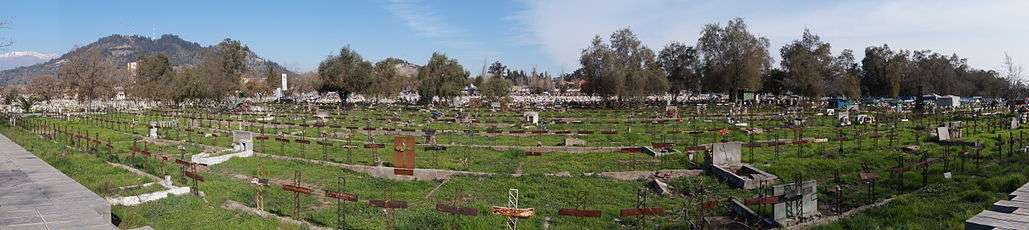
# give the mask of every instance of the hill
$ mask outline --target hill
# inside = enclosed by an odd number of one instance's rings
[[[102,54],[113,62],[117,68],[121,69],[125,68],[127,64],[136,60],[143,55],[162,54],[168,56],[172,65],[176,67],[187,67],[197,64],[201,59],[203,52],[213,51],[213,46],[202,46],[195,42],[186,41],[175,35],[167,34],[157,39],[135,35],[113,35],[101,38],[96,41],[85,46],[79,47],[61,56],[42,63],[0,71],[0,85],[21,84],[30,81],[32,77],[42,75],[55,75],[63,61],[79,55],[85,55],[86,51],[94,48],[102,50]],[[262,58],[251,51],[247,60],[248,67],[251,71],[260,72],[265,68],[265,64],[268,63],[281,72],[293,74],[280,65]]]

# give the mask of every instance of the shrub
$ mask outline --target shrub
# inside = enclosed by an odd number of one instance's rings
[[[961,193],[961,198],[963,201],[970,202],[984,202],[992,200],[993,196],[991,193],[985,191],[979,190],[970,190]]]

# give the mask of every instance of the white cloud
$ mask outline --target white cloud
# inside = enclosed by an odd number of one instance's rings
[[[744,18],[752,32],[770,39],[772,53],[776,55],[783,44],[798,38],[804,28],[809,28],[834,46],[834,51],[851,48],[860,58],[866,46],[886,44],[896,48],[917,50],[928,49],[944,53],[957,53],[979,68],[991,69],[998,68],[1004,52],[1008,52],[1020,62],[1029,63],[1029,46],[1024,43],[1029,36],[1029,1],[1006,0],[1002,1],[925,1],[909,0],[887,1],[792,1],[688,1],[658,0],[652,1],[586,0],[541,1],[528,0],[524,10],[515,13],[511,18],[518,26],[517,31],[525,36],[517,38],[536,45],[558,65],[577,66],[579,53],[594,35],[606,36],[618,28],[629,27],[652,49],[658,50],[670,41],[685,41],[691,44],[695,43],[703,24],[724,23],[735,16]]]
[[[418,35],[432,40],[446,47],[462,52],[467,55],[489,55],[495,53],[484,48],[483,44],[468,38],[466,30],[455,25],[446,22],[445,18],[419,0],[389,0],[385,7],[392,15],[399,18]]]

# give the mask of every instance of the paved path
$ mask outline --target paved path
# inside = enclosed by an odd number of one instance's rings
[[[0,134],[0,229],[7,230],[32,229],[118,229],[110,223],[111,218],[110,205],[107,201],[45,162],[4,136]]]

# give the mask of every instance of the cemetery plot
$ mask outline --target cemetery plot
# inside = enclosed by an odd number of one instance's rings
[[[720,106],[711,105],[704,118],[688,109],[677,114],[682,120],[658,120],[629,111],[540,111],[537,125],[522,121],[520,112],[462,111],[463,117],[438,119],[403,109],[359,108],[344,116],[330,115],[317,122],[301,118],[311,114],[275,112],[268,114],[187,114],[168,112],[137,114],[115,113],[66,119],[34,118],[43,128],[30,130],[65,146],[84,150],[65,157],[81,155],[99,159],[125,159],[126,164],[154,174],[170,174],[177,183],[192,184],[195,176],[206,199],[218,203],[231,200],[285,217],[292,217],[324,227],[384,228],[413,226],[412,218],[429,218],[433,223],[476,228],[494,228],[516,224],[532,228],[549,224],[564,227],[570,223],[590,229],[708,224],[712,227],[759,224],[730,218],[731,225],[719,220],[738,212],[800,225],[830,215],[906,193],[921,192],[921,188],[953,183],[953,177],[982,177],[1020,158],[1020,130],[999,129],[995,132],[968,132],[974,122],[965,121],[962,136],[947,130],[946,138],[958,137],[972,145],[950,145],[930,139],[932,127],[958,119],[947,117],[909,117],[909,121],[894,121],[891,115],[868,112],[881,120],[870,123],[859,118],[844,127],[837,116],[794,115],[805,121],[802,128],[788,127],[771,112],[761,115],[735,114],[730,124],[715,113]],[[412,175],[415,169],[440,169],[491,173],[487,175],[453,177],[446,181],[393,181],[318,163],[329,162],[376,167],[393,167],[393,174]],[[680,211],[687,198],[677,196],[690,187],[687,182],[698,178],[715,181],[714,177],[723,178],[712,192]],[[255,152],[256,158],[233,158],[220,164],[192,164],[192,156],[226,150]],[[652,177],[665,184],[644,205],[632,205],[640,186],[649,186]],[[620,181],[594,176],[620,172],[637,172],[648,180]],[[955,156],[975,163],[975,169],[952,171],[949,163]],[[711,170],[709,175],[666,177],[669,170]],[[159,126],[156,137],[148,137],[151,123],[174,120],[182,126]],[[462,203],[439,201],[456,197],[458,188],[475,198]],[[804,209],[806,199],[821,196],[823,203],[812,209]],[[811,179],[829,188],[822,191],[803,188]],[[433,142],[412,137],[425,135],[424,130],[436,130]],[[510,203],[508,188],[518,188],[517,204]],[[877,148],[869,138],[878,131],[884,139]],[[290,183],[298,170],[304,174],[304,183]],[[275,184],[278,189],[255,193],[263,184]],[[703,210],[706,221],[695,222],[696,210]],[[609,148],[601,151],[577,152],[578,148]],[[897,147],[918,146],[903,154]],[[790,180],[803,173],[806,182]],[[533,207],[532,215],[525,215],[524,207]],[[264,202],[250,202],[260,193]],[[348,178],[345,186],[339,184],[340,176]],[[753,108],[749,111],[764,113],[763,109]],[[444,228],[429,223],[426,228]],[[294,162],[280,159],[312,160]],[[264,166],[267,172],[254,172]],[[777,211],[777,204],[788,208]],[[424,212],[440,214],[426,217]]]

